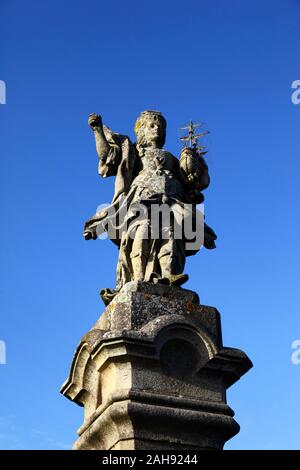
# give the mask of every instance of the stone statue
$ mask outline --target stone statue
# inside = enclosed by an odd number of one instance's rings
[[[153,207],[173,207],[182,208],[186,206],[190,208],[191,219],[195,221],[197,211],[196,205],[204,201],[202,191],[207,188],[210,182],[207,165],[202,155],[193,148],[183,148],[179,159],[163,149],[166,135],[166,120],[159,111],[143,111],[135,123],[136,144],[132,143],[128,137],[113,132],[102,123],[102,118],[94,113],[89,116],[89,124],[94,133],[99,162],[98,171],[102,177],[115,176],[115,194],[111,205],[98,212],[85,223],[84,233],[85,239],[96,239],[102,232],[107,232],[112,241],[119,247],[119,257],[117,269],[117,283],[115,289],[102,289],[101,294],[106,306],[125,284],[130,281],[147,281],[180,286],[189,278],[183,273],[186,256],[195,254],[200,248],[189,249],[185,236],[179,237],[175,236],[174,216],[165,224],[161,224],[155,237],[151,236],[153,225],[151,218]],[[203,245],[209,249],[215,248],[216,234],[204,223]]]

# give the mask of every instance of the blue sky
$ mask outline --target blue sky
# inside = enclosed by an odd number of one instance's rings
[[[114,287],[117,250],[109,241],[85,242],[82,236],[83,222],[92,215],[99,204],[110,201],[113,193],[113,179],[101,180],[97,174],[97,157],[87,119],[89,112],[99,112],[110,127],[133,138],[133,124],[138,114],[145,109],[160,109],[168,121],[167,149],[178,155],[180,146],[178,129],[191,118],[204,120],[211,132],[207,159],[212,182],[206,193],[206,218],[219,235],[217,249],[188,259],[187,268],[191,278],[186,287],[197,291],[203,303],[217,307],[222,314],[224,345],[244,349],[254,362],[254,368],[228,391],[228,403],[235,411],[242,431],[226,445],[227,449],[299,449],[300,413],[298,396],[300,367],[291,363],[292,341],[300,339],[299,254],[299,131],[300,107],[291,103],[291,83],[299,78],[300,0],[207,1],[191,0],[186,4],[175,1],[128,2],[32,1],[0,0],[0,78],[7,84],[7,105],[0,105],[1,278],[0,291],[1,312],[0,337],[7,346],[7,365],[0,365],[0,449],[69,449],[82,420],[82,410],[59,394],[59,388],[67,376],[73,352],[81,336],[89,330],[104,309],[97,295],[101,287]]]

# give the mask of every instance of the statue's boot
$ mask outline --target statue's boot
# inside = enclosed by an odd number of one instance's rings
[[[169,281],[170,286],[180,286],[186,282],[188,281],[189,277],[187,274],[179,274],[175,275],[175,274],[167,277]]]
[[[119,291],[119,289],[113,289],[105,288],[100,291],[100,296],[102,299],[106,307],[107,306],[110,305],[109,304],[118,293]]]
[[[154,282],[171,286],[178,286],[178,287],[182,285],[186,282],[188,281],[189,277],[187,274],[172,274],[159,279],[154,279]]]

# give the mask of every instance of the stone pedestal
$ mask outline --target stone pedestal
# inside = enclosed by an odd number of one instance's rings
[[[84,406],[84,422],[78,431],[79,437],[74,445],[74,449],[116,450],[151,449],[159,450],[222,449],[226,441],[239,432],[239,426],[233,418],[234,413],[226,402],[226,390],[251,368],[253,364],[241,350],[223,347],[221,334],[220,315],[215,308],[201,305],[196,293],[184,289],[143,282],[129,282],[109,305],[91,330],[84,336],[75,353],[69,377],[61,389],[62,394],[79,405]]]

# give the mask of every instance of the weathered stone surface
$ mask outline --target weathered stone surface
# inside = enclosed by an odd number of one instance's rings
[[[79,438],[74,445],[74,449],[221,449],[226,441],[238,432],[239,427],[233,418],[234,413],[226,403],[226,389],[252,367],[251,361],[241,350],[223,347],[219,314],[215,308],[200,305],[197,294],[188,290],[142,282],[129,282],[110,304],[91,330],[83,338],[75,353],[69,378],[62,388],[62,394],[85,408],[84,423],[78,431]]]

